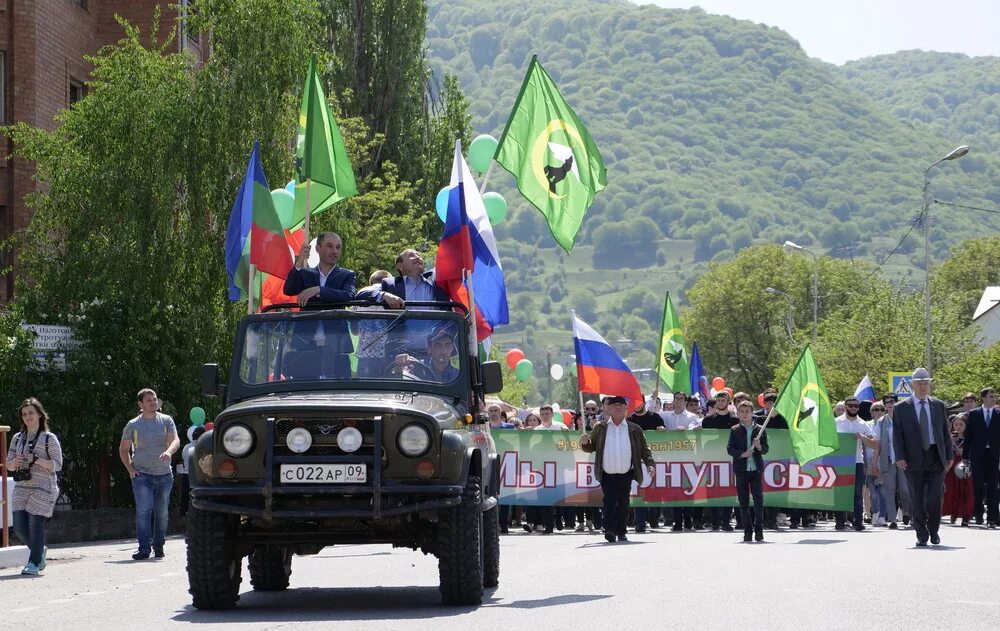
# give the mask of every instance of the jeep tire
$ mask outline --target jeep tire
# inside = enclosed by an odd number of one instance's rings
[[[481,604],[483,589],[482,529],[482,504],[480,478],[469,475],[460,504],[442,511],[438,529],[436,550],[439,563],[440,591],[444,605],[472,606]]]
[[[483,586],[489,588],[498,586],[499,580],[500,545],[499,528],[499,506],[494,506],[493,508],[482,513],[483,522],[482,535],[482,560]]]
[[[239,522],[239,516],[202,510],[191,507],[188,512],[186,533],[187,555],[187,569],[189,581],[189,592],[192,596],[194,607],[200,609],[229,609],[234,607],[238,599],[241,580],[242,558],[236,554],[234,544]]]
[[[248,566],[252,588],[256,591],[281,591],[288,588],[291,571],[292,553],[290,549],[282,546],[257,546],[248,558]]]

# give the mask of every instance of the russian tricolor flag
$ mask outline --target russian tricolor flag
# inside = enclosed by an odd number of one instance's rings
[[[866,374],[859,383],[855,391],[854,396],[860,401],[875,401],[876,398],[873,384],[870,379],[869,375]]]
[[[636,408],[644,403],[641,388],[636,378],[622,359],[608,343],[588,325],[574,315],[573,324],[579,388],[580,392],[588,392],[622,396],[630,400],[630,409]]]
[[[485,207],[470,170],[462,155],[461,144],[457,142],[450,183],[449,201],[444,230],[435,264],[435,280],[453,299],[468,304],[467,295],[461,283],[462,268],[470,270],[476,307],[477,335],[479,341],[489,337],[496,326],[509,323],[509,313],[503,272],[492,228]]]

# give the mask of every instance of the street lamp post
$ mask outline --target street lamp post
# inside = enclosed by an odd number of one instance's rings
[[[790,342],[794,343],[794,339],[792,321],[793,323],[792,310],[792,303],[791,296],[787,293],[772,287],[766,287],[765,291],[772,295],[779,295],[783,296],[787,299],[788,311],[786,315],[786,329]]]
[[[785,241],[783,245],[785,252],[799,251],[809,254],[813,259],[813,286],[812,290],[813,298],[813,327],[812,340],[815,345],[817,337],[818,327],[818,258],[816,254],[810,250],[791,241]]]
[[[946,155],[929,166],[925,171],[922,189],[923,206],[921,216],[924,237],[925,291],[925,367],[930,373],[931,367],[931,300],[929,274],[930,269],[929,264],[929,210],[931,200],[929,190],[929,174],[932,169],[943,162],[961,158],[969,152],[969,146],[963,145],[956,148]]]

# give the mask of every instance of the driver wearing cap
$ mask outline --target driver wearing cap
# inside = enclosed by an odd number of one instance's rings
[[[408,354],[400,354],[396,356],[394,364],[399,371],[408,369],[417,378],[423,380],[425,376],[431,376],[428,372],[433,373],[433,380],[442,383],[450,383],[459,378],[459,370],[452,365],[452,357],[456,355],[457,346],[455,338],[455,326],[451,323],[440,323],[432,328],[427,337],[427,352],[428,358],[425,363]]]

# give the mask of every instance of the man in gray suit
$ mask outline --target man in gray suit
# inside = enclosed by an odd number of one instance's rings
[[[893,442],[897,467],[906,472],[910,487],[912,503],[912,521],[917,534],[917,547],[925,547],[929,538],[932,544],[937,545],[941,542],[938,530],[940,523],[944,477],[953,457],[953,447],[947,425],[946,409],[942,401],[930,396],[931,376],[925,368],[917,368],[912,375],[913,394],[907,399],[895,406],[893,418]]]
[[[909,489],[904,472],[895,465],[897,459],[893,444],[893,419],[888,407],[895,401],[886,396],[882,402],[875,402],[871,408],[871,413],[876,422],[875,434],[879,442],[875,452],[874,474],[878,477],[879,483],[877,487],[881,500],[882,513],[880,525],[887,525],[891,529],[897,529],[898,525],[896,520],[897,510],[896,496],[898,491],[904,515],[909,515],[911,508]]]

